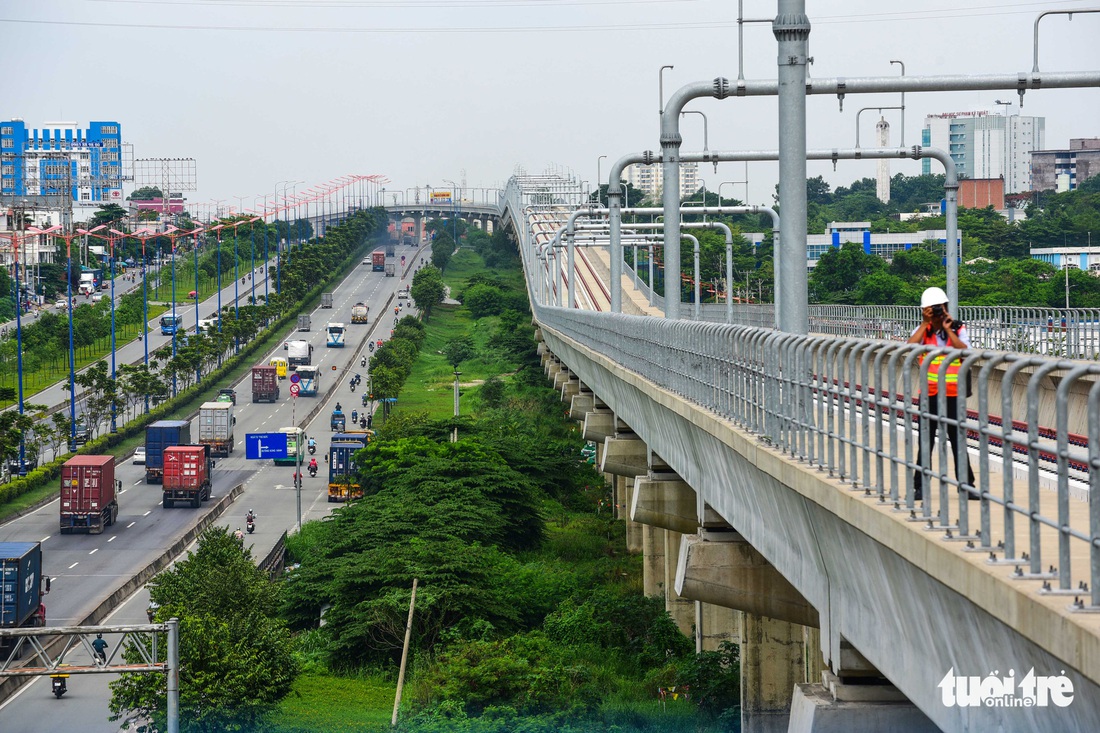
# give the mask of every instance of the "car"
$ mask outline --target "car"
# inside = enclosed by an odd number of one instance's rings
[[[105,296],[101,293],[97,293],[93,295],[92,294],[91,301],[94,302],[98,302],[104,299]]]
[[[145,446],[138,446],[135,450],[132,463],[135,465],[145,465],[146,461],[146,450]]]
[[[216,401],[223,402],[230,401],[234,406],[236,403],[236,393],[234,389],[230,388],[224,388],[219,391]]]
[[[54,303],[54,307],[58,309],[68,309],[68,299],[59,299]]]
[[[78,446],[85,444],[90,437],[88,429],[82,418],[78,418],[75,427],[75,444]]]
[[[108,280],[104,280],[102,284],[101,285],[101,290],[106,291],[110,290],[111,284],[112,283]]]
[[[369,265],[371,264],[371,260],[369,257],[365,257],[362,262],[363,265]]]

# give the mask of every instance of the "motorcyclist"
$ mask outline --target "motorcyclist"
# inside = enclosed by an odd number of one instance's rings
[[[352,392],[354,392],[357,384],[354,378],[352,378],[349,383],[349,386]]]
[[[342,411],[342,407],[340,403],[338,402],[337,401],[335,408],[335,412],[339,412],[338,413]]]
[[[91,645],[101,664],[106,664],[107,659],[106,654],[106,650],[108,646],[108,642],[103,639],[102,633],[98,633],[96,638]]]
[[[316,442],[314,438],[310,437],[307,442],[307,446],[311,453],[316,450]]]
[[[246,522],[255,522],[255,514],[254,510],[250,509],[246,515]]]
[[[239,541],[243,542],[244,538],[244,534],[239,526],[234,533],[234,537]]]
[[[308,465],[309,470],[314,472],[318,470],[318,464],[315,458],[311,458],[311,459]]]
[[[364,355],[361,359],[361,367],[366,367],[366,358]]]
[[[358,411],[354,409],[353,409],[351,413],[351,420],[353,423],[358,422]]]
[[[362,429],[366,429],[367,425],[367,418],[368,417],[364,416],[360,418],[360,426]]]
[[[373,341],[369,343],[369,349],[372,353],[374,351],[375,347],[375,345]]]

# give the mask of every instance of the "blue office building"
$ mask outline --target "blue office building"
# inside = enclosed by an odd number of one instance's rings
[[[120,124],[115,121],[91,121],[84,130],[74,122],[47,122],[40,128],[29,128],[21,118],[0,122],[0,193],[4,196],[63,196],[66,192],[75,205],[93,206],[122,201],[123,162]]]

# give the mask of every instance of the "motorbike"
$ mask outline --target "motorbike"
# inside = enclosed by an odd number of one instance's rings
[[[365,356],[361,358],[361,367],[366,367],[367,365],[367,361]]]
[[[350,383],[350,390],[353,394],[354,393],[356,389],[356,383],[353,379]]]
[[[359,423],[360,421],[360,425],[361,429],[366,429],[367,427],[367,418],[365,417],[361,417]]]
[[[66,679],[69,675],[51,675],[52,685],[52,692],[58,700],[67,692]]]
[[[311,466],[308,470],[311,477],[312,478],[316,478],[318,472],[318,468],[315,466]]]
[[[370,342],[369,345],[369,351],[373,352],[375,348],[375,346],[374,342]]]
[[[309,445],[308,450],[308,451],[310,455],[314,455],[316,452],[316,446],[314,445]]]
[[[246,523],[246,530],[248,534],[252,534],[255,530],[255,520],[248,520]]]

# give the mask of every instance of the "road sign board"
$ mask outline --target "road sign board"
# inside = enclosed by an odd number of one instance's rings
[[[288,457],[287,438],[287,433],[276,432],[278,433],[246,433],[246,459],[263,459],[284,458]]]
[[[301,388],[299,384],[295,383],[290,385],[289,390],[292,397],[298,397]]]
[[[297,373],[292,373],[290,376],[290,382],[293,384],[297,384],[299,383],[301,378],[300,377]]]

